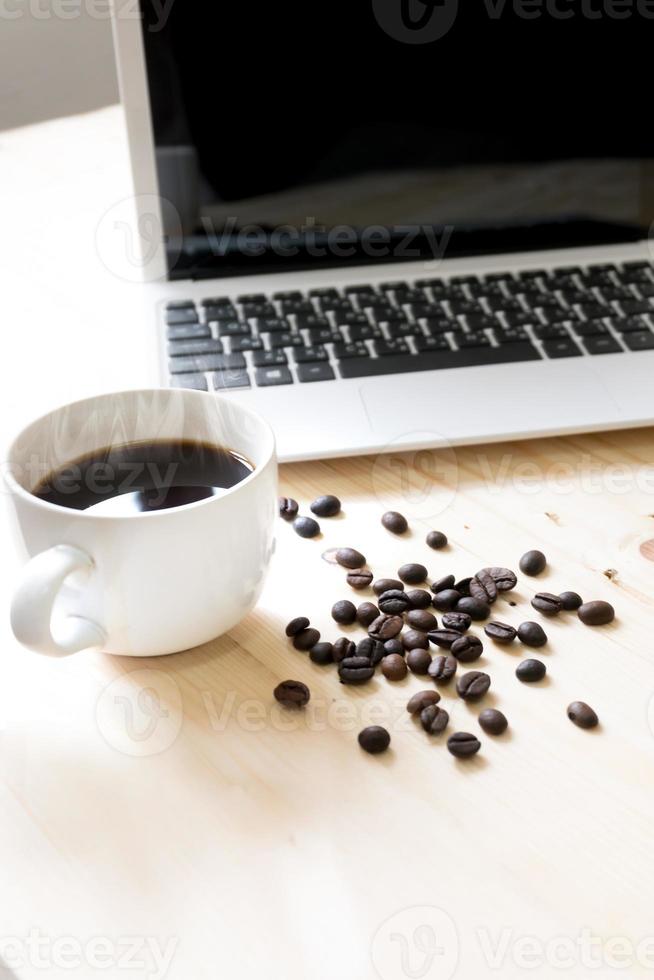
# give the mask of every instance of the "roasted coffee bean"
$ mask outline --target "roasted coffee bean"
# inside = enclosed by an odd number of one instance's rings
[[[596,712],[586,703],[579,701],[575,701],[570,704],[567,709],[568,718],[579,727],[586,729],[592,728],[597,726],[599,722]]]
[[[379,615],[379,610],[377,606],[371,602],[364,602],[358,606],[356,614],[357,621],[362,627],[367,628]]]
[[[382,578],[373,582],[372,588],[375,594],[379,596],[385,592],[394,590],[403,591],[404,589],[404,585],[401,581],[394,579]]]
[[[293,638],[293,646],[298,650],[307,651],[314,647],[320,640],[320,633],[317,629],[311,628],[307,628],[295,634]]]
[[[443,612],[452,610],[462,597],[459,591],[452,589],[446,589],[437,593],[433,596],[432,603],[436,610]]]
[[[572,591],[564,591],[559,596],[562,605],[562,609],[566,611],[573,611],[578,610],[583,603],[581,596]]]
[[[399,681],[406,677],[408,669],[405,659],[401,656],[396,654],[392,654],[383,658],[381,662],[381,672],[389,681]]]
[[[386,652],[384,648],[384,644],[370,637],[364,637],[356,646],[356,651],[355,655],[358,657],[366,657],[374,667],[386,656]]]
[[[370,754],[378,754],[387,750],[390,744],[391,737],[388,731],[384,728],[380,726],[369,726],[362,730],[358,736],[358,743],[363,750]]]
[[[373,580],[373,576],[372,572],[361,570],[355,570],[349,572],[346,578],[347,583],[354,589],[361,590],[369,586]]]
[[[286,521],[293,521],[297,516],[299,508],[297,501],[292,498],[282,497],[278,498],[279,515]]]
[[[437,704],[431,704],[422,709],[420,713],[420,722],[424,730],[429,734],[439,734],[446,728],[449,722],[449,716],[448,712]]]
[[[458,758],[464,758],[469,757],[477,753],[482,745],[474,734],[463,732],[457,732],[449,737],[447,743],[448,751],[454,756]]]
[[[309,619],[305,617],[296,617],[288,623],[285,629],[286,636],[291,637],[305,629],[310,625]]]
[[[513,626],[496,621],[487,624],[484,628],[485,634],[499,644],[509,644],[513,642],[517,636],[517,631]]]
[[[406,650],[399,636],[386,641],[383,643],[384,655],[388,655],[397,654],[404,657]]]
[[[540,550],[531,550],[523,554],[519,562],[520,571],[529,576],[534,576],[538,575],[545,569],[547,562],[546,556]]]
[[[542,680],[546,673],[546,665],[541,661],[534,659],[526,659],[519,664],[515,672],[518,679],[524,682],[536,682]]]
[[[309,689],[304,683],[293,680],[286,680],[277,685],[273,692],[276,700],[286,708],[302,708],[310,701],[310,693]]]
[[[383,613],[368,626],[368,633],[372,638],[384,641],[392,638],[400,633],[404,625],[402,617],[398,616],[388,615]]]
[[[332,606],[331,615],[334,621],[342,625],[350,625],[355,621],[357,613],[357,609],[351,601],[347,600],[339,600]]]
[[[405,650],[420,649],[427,650],[429,647],[429,642],[426,633],[415,630],[407,630],[401,634],[400,638],[404,646]]]
[[[379,608],[382,612],[395,615],[400,615],[409,609],[411,605],[410,600],[404,591],[396,590],[390,590],[381,594],[378,601]]]
[[[474,598],[479,599],[491,605],[496,600],[498,590],[494,580],[487,570],[482,569],[471,579],[469,587],[470,595]]]
[[[411,590],[406,593],[410,602],[410,608],[415,609],[427,609],[432,603],[432,597],[429,591],[419,589]]]
[[[455,609],[458,612],[463,612],[468,614],[475,621],[483,620],[489,617],[491,611],[489,605],[481,599],[470,596],[470,597],[463,596],[456,604]]]
[[[431,585],[430,588],[433,593],[439,593],[453,588],[455,583],[455,577],[451,574],[434,581]]]
[[[438,625],[436,617],[425,610],[415,609],[407,612],[407,623],[413,628],[425,632],[436,629]]]
[[[498,735],[503,733],[508,728],[508,721],[502,712],[496,709],[489,708],[482,711],[479,716],[478,720],[481,727],[487,734]]]
[[[398,577],[404,582],[408,584],[418,585],[426,580],[428,573],[425,566],[417,563],[409,563],[401,566],[398,570]]]
[[[562,608],[562,603],[559,596],[548,592],[540,592],[535,595],[531,602],[532,607],[546,616],[554,616],[559,614]]]
[[[426,707],[431,704],[435,704],[440,701],[441,696],[437,691],[431,690],[426,690],[415,693],[410,699],[407,704],[407,711],[413,715],[418,714]]]
[[[456,686],[457,692],[461,698],[468,701],[477,700],[484,696],[489,691],[491,680],[488,674],[480,671],[469,671],[461,676],[457,681]]]
[[[450,630],[455,630],[460,633],[466,632],[471,627],[471,618],[468,614],[459,612],[448,612],[443,615],[442,620],[443,627]]]
[[[320,517],[329,518],[337,515],[341,509],[341,502],[336,496],[330,495],[324,495],[319,497],[311,503],[310,508],[313,513]]]
[[[514,589],[517,583],[517,578],[514,572],[508,568],[493,566],[483,569],[484,572],[488,573],[495,583],[498,592],[505,592]]]
[[[381,521],[382,525],[389,531],[395,534],[404,534],[408,529],[408,523],[405,517],[398,512],[388,511],[382,516]]]
[[[459,631],[448,629],[437,629],[429,631],[428,636],[429,641],[435,645],[443,649],[449,649],[456,640],[461,638],[461,635]]]
[[[461,636],[451,644],[450,652],[459,662],[466,663],[472,662],[478,659],[483,653],[483,646],[482,642],[477,636],[468,634]]]
[[[356,647],[354,642],[346,637],[340,637],[333,643],[333,659],[336,663],[340,663],[345,659],[354,656]]]
[[[433,659],[428,669],[428,673],[436,683],[448,683],[457,671],[458,664],[457,659],[450,655],[437,654]]]
[[[293,521],[293,527],[297,534],[304,538],[312,538],[316,536],[320,533],[320,525],[312,518],[300,516]]]
[[[454,584],[453,588],[460,593],[461,596],[470,596],[470,585],[473,578],[469,577],[460,580]]]
[[[366,657],[353,656],[347,658],[340,663],[338,668],[339,678],[340,682],[344,684],[357,684],[364,683],[371,679],[375,672],[375,668]]]
[[[359,552],[351,548],[339,548],[336,552],[335,556],[337,563],[346,568],[354,570],[363,568],[366,563],[365,557]]]
[[[319,642],[309,652],[310,659],[315,663],[319,665],[326,665],[334,662],[333,653],[333,645],[328,642]]]
[[[428,651],[419,648],[415,648],[408,651],[406,658],[407,665],[412,673],[421,675],[427,673],[432,660],[431,656]]]
[[[578,610],[578,617],[584,624],[594,626],[605,625],[613,621],[615,617],[615,612],[613,606],[607,602],[598,600],[587,602],[581,605]]]
[[[439,531],[430,531],[426,538],[426,542],[429,547],[436,550],[439,550],[447,546],[448,542],[447,536],[443,533]]]
[[[544,646],[547,642],[547,637],[540,624],[533,622],[526,622],[521,624],[518,628],[517,634],[520,641],[527,646],[538,647]]]

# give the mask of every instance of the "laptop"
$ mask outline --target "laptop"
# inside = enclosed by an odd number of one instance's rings
[[[498,441],[650,424],[654,418],[654,272],[649,237],[654,208],[654,139],[644,103],[654,24],[634,5],[622,20],[572,4],[563,18],[553,4],[465,4],[412,0],[202,4],[143,0],[115,4],[114,31],[133,170],[138,229],[146,252],[143,265],[163,384],[213,391],[262,413],[275,429],[280,459],[289,461]]]

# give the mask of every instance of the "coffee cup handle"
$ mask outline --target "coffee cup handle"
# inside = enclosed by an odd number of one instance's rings
[[[14,595],[11,606],[11,626],[18,641],[30,650],[54,657],[64,656],[89,648],[104,646],[107,638],[104,629],[86,617],[67,616],[56,641],[52,633],[51,620],[55,600],[67,577],[75,571],[91,571],[94,566],[93,559],[81,549],[68,545],[57,545],[33,557],[26,566],[22,580]]]

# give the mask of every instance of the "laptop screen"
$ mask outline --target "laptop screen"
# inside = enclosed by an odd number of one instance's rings
[[[654,31],[654,0],[474,0],[354,0],[217,3],[193,4],[188,0],[143,0],[143,28],[159,182],[167,233],[171,277],[231,275],[270,270],[475,254],[636,240],[647,236],[654,216],[654,137],[648,104]]]

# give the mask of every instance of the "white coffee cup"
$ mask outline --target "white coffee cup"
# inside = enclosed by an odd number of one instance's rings
[[[113,654],[151,656],[171,653],[197,646],[230,630],[250,611],[258,599],[274,546],[277,469],[273,431],[262,419],[226,398],[192,390],[154,389],[104,395],[73,403],[42,417],[23,430],[10,447],[5,475],[20,549],[29,559],[11,605],[11,623],[16,638],[29,649],[57,657],[92,647]],[[84,455],[114,444],[167,439],[195,440],[231,449],[245,456],[255,467],[245,479],[218,495],[171,509],[118,516],[68,508],[42,500],[31,492],[46,475]]]

